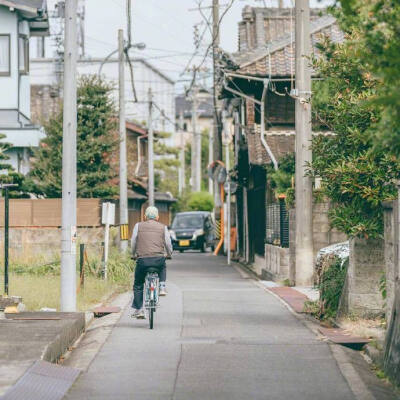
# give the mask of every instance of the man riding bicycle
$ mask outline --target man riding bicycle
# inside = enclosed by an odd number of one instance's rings
[[[132,306],[133,309],[132,316],[139,319],[144,319],[145,315],[143,307],[143,290],[146,274],[149,268],[157,268],[160,280],[160,295],[166,295],[165,285],[166,279],[166,256],[171,257],[173,250],[170,235],[166,226],[158,222],[159,218],[158,208],[151,206],[145,210],[145,221],[136,224],[133,230],[131,242],[132,254],[137,257],[133,290],[134,296]]]

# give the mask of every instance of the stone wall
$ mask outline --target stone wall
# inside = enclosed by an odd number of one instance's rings
[[[385,342],[384,365],[384,369],[387,375],[395,382],[400,385],[400,286],[399,240],[399,200],[384,203],[384,212],[385,230],[384,234],[385,240],[385,259],[386,281],[387,294],[386,303],[386,315],[388,328]]]
[[[33,122],[37,124],[41,124],[48,121],[50,117],[60,110],[62,101],[60,97],[59,92],[57,88],[50,85],[31,85],[31,118]]]
[[[393,202],[384,202],[384,233],[385,249],[384,247],[385,259],[386,285],[387,296],[386,299],[386,317],[388,324],[391,319],[392,310],[395,298],[395,283],[399,278],[400,275],[398,259],[398,243],[399,239],[398,224],[398,202],[397,200]]]
[[[372,317],[384,314],[384,301],[381,293],[379,289],[379,284],[385,270],[384,239],[374,239],[352,238],[350,241],[350,255],[345,294],[346,298],[345,304],[347,309],[341,311],[361,316]]]
[[[348,240],[345,234],[330,226],[328,214],[330,207],[329,202],[319,202],[313,204],[313,230],[314,252],[315,259],[319,250],[332,244],[338,243]],[[288,277],[291,282],[295,282],[295,248],[296,238],[295,219],[296,217],[295,208],[289,209],[289,241],[290,245],[289,252],[289,273]]]
[[[284,248],[276,246],[269,244],[265,244],[265,268],[262,272],[262,278],[268,280],[278,281],[282,281],[289,278],[289,248]]]

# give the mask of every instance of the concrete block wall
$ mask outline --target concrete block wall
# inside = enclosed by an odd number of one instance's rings
[[[60,257],[61,249],[61,228],[10,228],[9,235],[9,248],[10,262],[12,263],[14,259],[28,258],[32,256],[41,256],[49,262],[51,262]],[[92,227],[90,228],[78,228],[78,242],[88,244],[92,248],[97,246],[100,252],[101,243],[104,241],[104,227]],[[4,235],[3,228],[0,232],[1,251],[3,251]]]
[[[385,270],[384,239],[374,239],[352,238],[350,241],[350,255],[346,286],[347,310],[342,310],[360,316],[372,317],[382,315],[384,311],[384,301],[381,293],[379,289],[379,282]]]
[[[399,251],[399,203],[397,199],[396,201],[384,202],[384,239],[385,243],[384,252],[385,262],[386,284],[387,297],[386,298],[386,319],[388,323],[391,321],[392,313],[395,297],[396,282],[399,282],[400,274],[400,266],[398,261]]]
[[[328,215],[330,207],[329,202],[321,202],[315,203],[314,201],[313,208],[313,229],[314,251],[314,257],[315,259],[319,250],[332,244],[339,243],[347,240],[347,236],[345,234],[330,226],[329,218]],[[295,208],[289,209],[289,241],[290,245],[289,254],[289,278],[291,282],[295,282],[295,250],[296,236],[295,221],[296,217]]]
[[[282,281],[289,278],[289,248],[284,248],[276,246],[269,244],[265,244],[265,268],[262,272],[262,278],[268,280],[278,281]]]

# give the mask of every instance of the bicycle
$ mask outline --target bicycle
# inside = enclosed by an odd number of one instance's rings
[[[155,268],[149,268],[146,274],[145,280],[144,291],[144,306],[146,310],[148,310],[149,317],[149,321],[150,329],[153,329],[154,323],[154,311],[155,313],[158,306],[159,298],[159,279],[158,270]]]

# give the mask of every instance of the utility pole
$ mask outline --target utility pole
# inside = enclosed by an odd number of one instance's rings
[[[219,106],[217,96],[217,54],[219,47],[220,38],[219,33],[219,0],[213,0],[212,6],[213,26],[212,34],[213,34],[212,48],[213,64],[213,107],[214,111],[213,118],[213,127],[214,149],[214,160],[222,160],[222,135],[221,130],[219,124],[219,114],[218,116]]]
[[[148,190],[149,206],[154,206],[155,202],[154,201],[154,137],[152,120],[153,97],[151,88],[149,88],[148,95],[149,112],[148,127]]]
[[[309,0],[296,0],[295,5],[295,24],[296,57],[295,76],[296,74],[295,91],[296,97],[295,106],[296,152],[295,194],[296,202],[296,285],[301,286],[308,286],[312,285],[313,268],[313,234],[312,211],[312,182],[310,177],[306,176],[306,163],[312,161],[312,152],[310,148],[312,136],[311,129],[311,75],[309,65],[309,58],[311,54],[310,47],[310,19]]]
[[[128,210],[127,187],[127,161],[126,138],[125,98],[125,92],[124,49],[123,29],[118,29],[118,45],[119,67],[119,130],[120,152],[119,177],[120,187],[119,207],[120,215],[120,249],[122,253],[128,250],[128,238],[126,235],[126,229],[121,228],[128,225]]]
[[[181,110],[179,114],[179,121],[180,141],[179,162],[180,162],[178,172],[178,185],[179,195],[181,195],[182,194],[185,187],[185,151],[184,128],[184,123],[183,110]]]
[[[193,132],[192,141],[192,190],[196,192],[201,191],[201,133],[197,127],[198,98],[198,88],[195,83],[192,90],[192,134]]]
[[[76,79],[77,75],[76,71],[77,63],[77,0],[70,0],[65,3],[65,28],[64,51],[64,98],[63,121],[62,164],[62,227],[61,250],[61,297],[60,301],[61,311],[66,312],[76,312],[76,241],[77,237],[76,196],[77,176],[76,172],[77,164],[77,139],[76,135],[77,127],[77,83]]]
[[[214,139],[213,133],[213,129],[210,129],[208,133],[209,144],[208,149],[208,165],[211,165],[213,162],[214,161],[213,156],[213,149],[214,145],[213,141]],[[214,185],[213,181],[210,176],[208,179],[208,190],[210,194],[213,194],[214,190]]]

